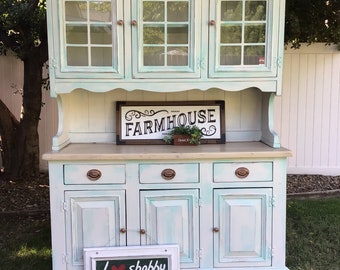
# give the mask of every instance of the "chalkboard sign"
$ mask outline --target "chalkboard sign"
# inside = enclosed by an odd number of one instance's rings
[[[85,270],[175,270],[179,269],[179,249],[178,245],[159,245],[155,246],[140,246],[99,248],[84,248],[84,262]]]

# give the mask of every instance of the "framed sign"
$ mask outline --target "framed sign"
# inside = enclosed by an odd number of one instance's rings
[[[164,144],[163,137],[167,135],[175,126],[190,125],[195,125],[199,127],[203,133],[201,144],[214,143],[225,143],[225,112],[224,101],[195,101],[173,102],[135,102],[131,101],[123,102],[118,101],[116,105],[117,114],[117,136],[116,140],[117,144]]]
[[[97,248],[84,248],[84,262],[85,270],[141,270],[139,269],[148,270],[176,270],[180,269],[179,262],[179,245],[160,245],[154,246],[135,246],[119,247]]]

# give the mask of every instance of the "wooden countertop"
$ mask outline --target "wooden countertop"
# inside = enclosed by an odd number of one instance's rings
[[[249,158],[271,158],[288,157],[292,155],[290,150],[283,148],[273,148],[260,142],[233,142],[224,144],[215,144],[192,146],[155,145],[128,145],[102,144],[90,144],[86,143],[82,144],[71,144],[59,151],[47,153],[43,155],[43,160],[53,161],[57,161],[61,160],[65,161],[88,160],[159,160],[178,159],[187,160],[200,159]]]

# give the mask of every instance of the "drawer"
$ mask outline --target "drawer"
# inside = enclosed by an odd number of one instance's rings
[[[260,162],[234,163],[230,162],[230,163],[224,162],[226,163],[214,163],[213,168],[213,178],[214,182],[224,182],[247,181],[273,181],[273,166],[272,162]]]
[[[125,165],[99,164],[68,164],[64,166],[64,184],[87,184],[91,185],[96,184],[121,184],[125,183]]]
[[[195,183],[199,182],[199,164],[195,163],[184,164],[169,163],[165,164],[139,164],[139,171],[140,183],[174,183],[172,182],[179,183]]]

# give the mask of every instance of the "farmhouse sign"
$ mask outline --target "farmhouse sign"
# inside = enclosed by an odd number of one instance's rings
[[[145,246],[123,247],[95,248],[84,249],[84,260],[85,270],[175,270],[179,269],[179,249],[178,245],[160,245],[158,246]]]
[[[202,130],[203,134],[202,143],[225,143],[224,114],[224,101],[187,101],[185,102],[117,102],[117,144],[160,144],[164,143],[162,139],[176,126],[189,125],[196,125]]]

